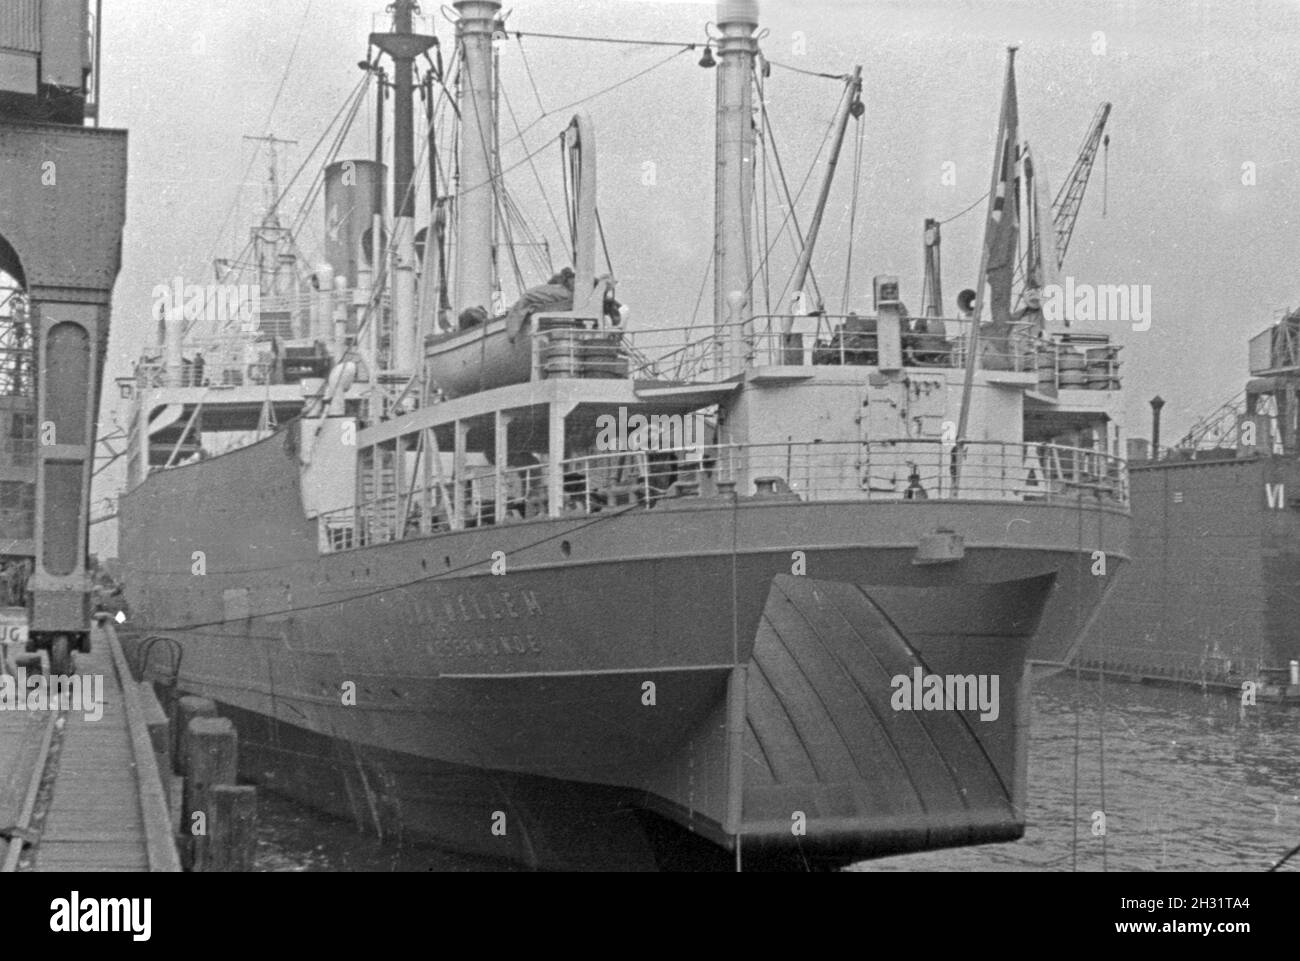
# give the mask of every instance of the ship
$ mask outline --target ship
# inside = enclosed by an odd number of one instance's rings
[[[836,868],[866,857],[1017,838],[1024,833],[1031,661],[1067,659],[1126,559],[1128,477],[1112,416],[1118,394],[1113,353],[1098,356],[1100,384],[1084,383],[1086,350],[1116,349],[1080,331],[1040,329],[1011,310],[1009,287],[1018,232],[1019,150],[1013,56],[1009,52],[985,230],[989,323],[982,292],[956,317],[933,295],[922,318],[908,315],[896,276],[877,275],[862,311],[828,314],[807,277],[838,153],[863,111],[861,69],[846,74],[831,123],[833,152],[792,272],[794,294],[769,315],[759,310],[755,170],[765,103],[754,87],[769,71],[753,0],[724,0],[700,48],[699,67],[717,72],[712,324],[636,324],[602,252],[595,117],[579,111],[561,127],[566,256],[505,297],[514,264],[497,118],[497,39],[512,36],[497,0],[457,0],[450,14],[456,54],[447,58],[413,2],[396,0],[391,31],[370,36],[378,55],[363,62],[365,77],[391,86],[392,157],[325,158],[322,192],[327,241],[323,261],[302,256],[278,208],[278,185],[248,243],[255,281],[158,290],[158,343],[118,385],[131,397],[125,489],[117,500],[124,645],[166,691],[207,696],[238,728],[241,776],[350,819],[374,833],[538,868],[719,866]],[[423,87],[426,116],[452,119],[415,137],[412,90]],[[214,336],[195,330],[214,302],[225,303]]]
[[[1300,694],[1300,633],[1296,630],[1300,558],[1296,509],[1300,506],[1300,436],[1297,429],[1297,394],[1300,389],[1300,311],[1293,310],[1249,339],[1248,380],[1243,391],[1202,418],[1170,448],[1160,446],[1161,397],[1153,398],[1152,438],[1130,440],[1133,535],[1131,564],[1078,652],[1079,669],[1139,681],[1217,690],[1242,697],[1244,703],[1273,700],[1293,702]]]

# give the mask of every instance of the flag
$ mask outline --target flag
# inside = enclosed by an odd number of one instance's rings
[[[1008,58],[995,161],[995,181],[991,194],[985,232],[986,275],[990,288],[990,309],[995,323],[1006,323],[1010,314],[1010,295],[1019,227],[1017,163],[1018,159],[1018,110],[1014,70],[1015,47],[1008,48]]]

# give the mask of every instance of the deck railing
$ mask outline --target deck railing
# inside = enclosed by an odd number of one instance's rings
[[[363,289],[344,288],[328,292],[300,292],[282,296],[261,296],[256,303],[256,315],[246,323],[236,316],[223,321],[200,321],[208,330],[214,325],[222,327],[222,332],[208,336],[185,336],[182,348],[184,360],[178,383],[169,383],[161,347],[155,347],[135,367],[135,385],[139,390],[166,387],[229,387],[268,383],[273,375],[272,338],[284,341],[333,340],[335,305],[347,305],[350,313],[367,308],[358,307],[358,299],[364,302],[369,292]],[[385,291],[378,299],[378,324],[381,332],[386,331],[390,297]],[[200,352],[204,357],[202,368],[194,363]]]
[[[965,367],[970,323],[965,319],[908,317],[891,320],[853,315],[764,315],[732,328],[671,327],[630,331],[568,329],[539,331],[535,337],[537,377],[634,378],[709,381],[728,376],[730,354],[737,351],[746,366],[894,366],[951,370]],[[979,370],[1036,373],[1038,388],[1051,393],[1063,389],[1119,390],[1119,351],[1104,338],[1062,333],[1044,335],[1030,324],[1016,324],[1000,335],[981,330]],[[899,324],[897,337],[882,336],[882,323]]]
[[[887,441],[726,445],[603,453],[567,459],[560,464],[556,508],[552,510],[548,466],[543,464],[501,469],[492,466],[468,468],[459,484],[449,479],[320,515],[321,551],[330,552],[441,532],[546,517],[594,514],[611,510],[656,509],[733,496],[784,498],[811,502],[961,500],[1128,505],[1128,474],[1124,460],[1095,450],[1047,444],[972,442],[956,445],[934,440]]]

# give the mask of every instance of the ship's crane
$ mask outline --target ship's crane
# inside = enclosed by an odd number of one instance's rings
[[[1057,267],[1062,267],[1066,255],[1099,148],[1103,145],[1104,130],[1112,106],[1110,102],[1103,102],[1098,108],[1069,176],[1052,203],[1051,216],[1055,231],[1055,244]],[[1105,137],[1104,142],[1108,146],[1109,138]]]
[[[1109,139],[1104,132],[1112,104],[1104,101],[1097,109],[1070,173],[1051,204],[1051,220],[1054,233],[1056,269],[1063,265],[1099,149],[1108,147]],[[928,219],[925,223],[925,268],[923,313],[941,314],[942,295],[940,291],[939,266],[940,222]],[[1028,232],[1024,266],[1027,289],[1040,287],[1043,282],[1041,251],[1038,235],[1039,224],[1032,208],[1027,220]],[[1032,198],[1033,163],[1027,145],[1022,158],[1028,188],[1026,192]]]

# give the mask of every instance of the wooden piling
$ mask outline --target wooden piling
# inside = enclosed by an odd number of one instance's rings
[[[256,841],[257,800],[255,786],[217,785],[210,790],[211,808],[208,820],[208,843],[196,846],[194,870],[210,872],[247,872],[253,869]]]
[[[178,774],[185,774],[188,755],[187,734],[191,719],[203,717],[216,717],[216,705],[210,699],[187,695],[173,700],[172,731],[172,763],[173,771]]]
[[[212,796],[213,789],[219,786],[235,786],[237,770],[237,735],[229,719],[215,717],[199,716],[189,720],[185,735],[186,751],[185,779],[182,794],[182,834],[189,838],[189,860],[193,870],[203,870],[209,859],[209,849],[215,813]]]

